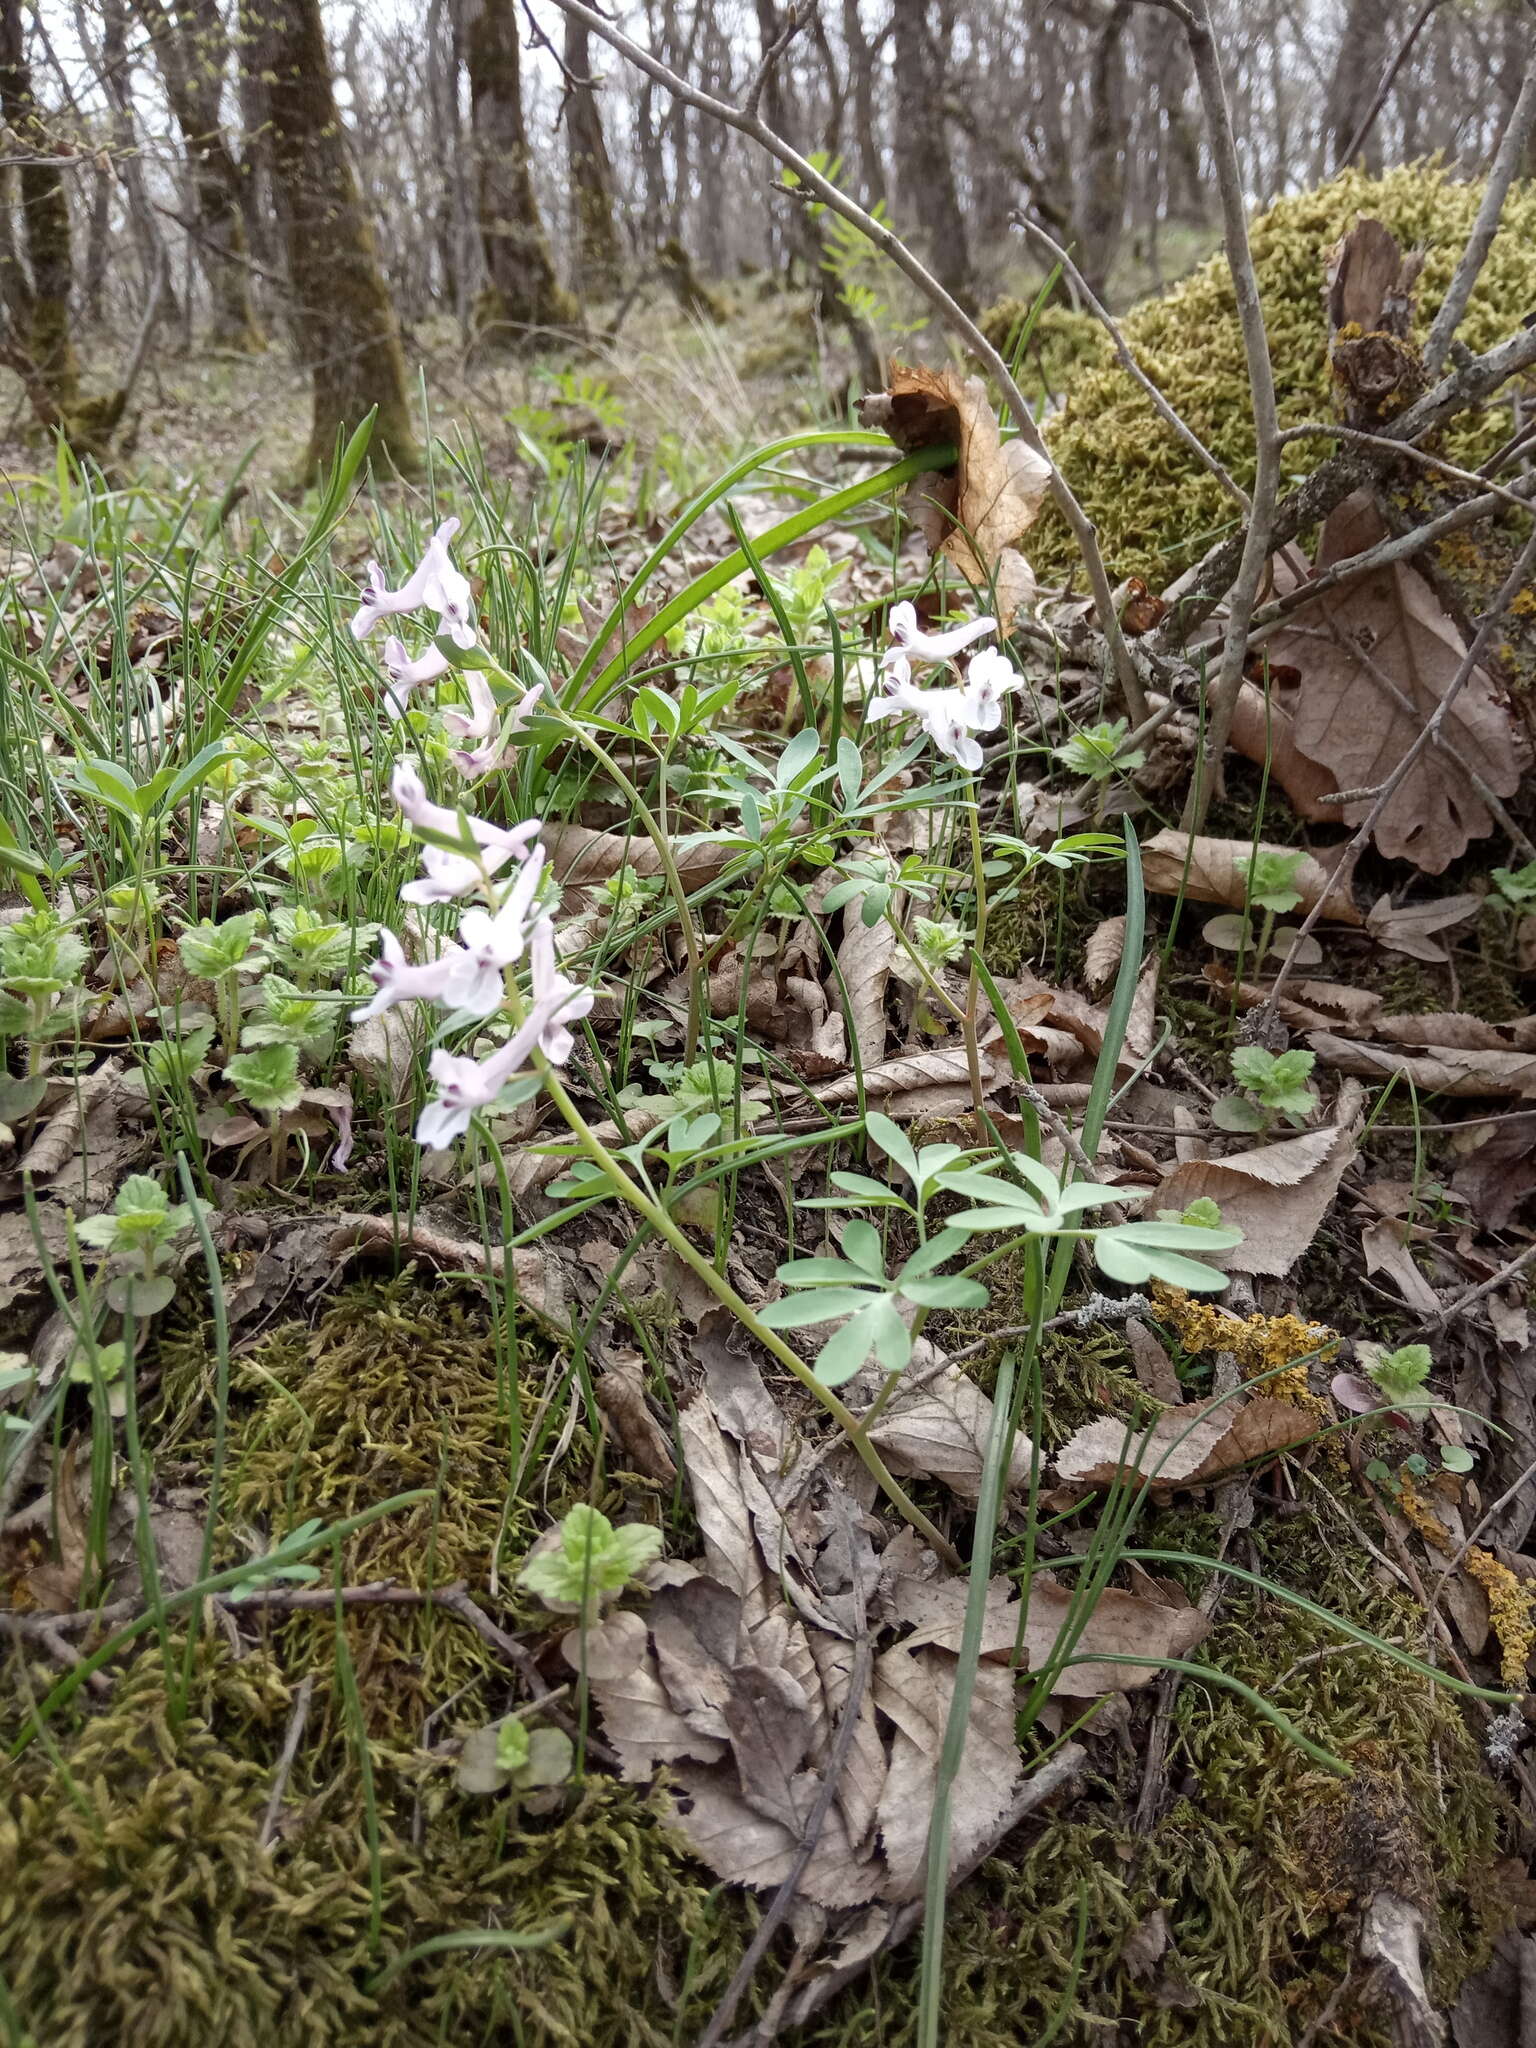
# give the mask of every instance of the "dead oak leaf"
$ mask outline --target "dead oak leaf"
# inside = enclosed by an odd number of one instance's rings
[[[1033,596],[1034,578],[1014,544],[1037,517],[1053,475],[1049,461],[1018,438],[1003,443],[983,379],[961,377],[955,370],[893,364],[888,391],[863,400],[859,412],[864,425],[885,431],[906,452],[948,442],[958,455],[953,471],[920,479],[915,489],[917,522],[931,548],[944,554],[974,587],[992,592],[1000,627],[1006,632],[1019,608]]]
[[[1344,1073],[1381,1080],[1395,1075],[1410,1082],[1422,1093],[1441,1093],[1453,1096],[1521,1098],[1536,1096],[1536,1056],[1522,1051],[1466,1051],[1436,1045],[1413,1051],[1347,1039],[1328,1032],[1312,1032],[1306,1041],[1322,1063]]]
[[[1240,910],[1247,900],[1249,871],[1255,851],[1290,857],[1296,849],[1263,845],[1255,849],[1250,841],[1187,835],[1171,827],[1150,838],[1142,850],[1145,887],[1154,893],[1219,904]],[[1302,898],[1295,914],[1303,916],[1322,900],[1324,916],[1334,922],[1357,926],[1363,921],[1348,892],[1347,879],[1330,870],[1317,858],[1307,853],[1296,868],[1290,884]]]
[[[1336,1194],[1344,1172],[1356,1156],[1356,1145],[1343,1122],[1219,1160],[1193,1160],[1174,1167],[1157,1191],[1156,1206],[1182,1212],[1202,1197],[1219,1203],[1223,1223],[1243,1230],[1243,1242],[1221,1258],[1226,1270],[1255,1274],[1285,1274],[1312,1242]]]
[[[955,1658],[933,1648],[911,1649],[903,1645],[884,1652],[876,1661],[873,1677],[875,1707],[895,1728],[888,1771],[877,1819],[887,1868],[883,1897],[899,1901],[915,1896],[922,1883],[940,1756],[953,1700],[958,1666]],[[1022,1777],[1022,1760],[1015,1733],[1014,1680],[1006,1666],[981,1665],[976,1672],[960,1765],[951,1786],[950,1877],[964,1869],[980,1844],[993,1839]]]
[[[1057,1476],[1064,1482],[1096,1487],[1140,1479],[1155,1489],[1191,1488],[1256,1459],[1296,1445],[1315,1433],[1317,1419],[1291,1403],[1262,1395],[1244,1401],[1222,1398],[1199,1407],[1186,1406],[1159,1417],[1144,1430],[1115,1417],[1105,1417],[1083,1426],[1055,1454]]]
[[[1292,731],[1300,753],[1328,768],[1342,789],[1376,788],[1391,777],[1438,708],[1466,653],[1461,637],[1427,581],[1405,562],[1397,562],[1316,601],[1307,630],[1282,632],[1267,643],[1271,657],[1301,669]],[[1410,860],[1426,873],[1440,873],[1476,839],[1491,834],[1495,822],[1468,777],[1442,754],[1428,749],[1417,758],[1374,827],[1374,843],[1387,857]],[[1446,714],[1442,731],[1457,756],[1499,797],[1509,797],[1520,784],[1521,750],[1517,728],[1487,671],[1476,670]],[[1336,508],[1325,522],[1316,564],[1318,571],[1369,548],[1386,536],[1387,527],[1370,493],[1360,491]],[[1342,822],[1359,826],[1371,808],[1371,799],[1335,808]],[[1372,671],[1387,673],[1413,708],[1406,712],[1375,681]]]

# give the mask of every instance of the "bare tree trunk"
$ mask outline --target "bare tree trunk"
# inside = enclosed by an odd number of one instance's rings
[[[875,52],[864,32],[857,0],[842,0],[842,28],[848,59],[853,137],[856,154],[856,189],[864,206],[871,208],[888,200],[884,161],[878,144],[875,113],[874,62]]]
[[[378,408],[372,448],[407,473],[420,466],[406,393],[405,369],[396,317],[379,268],[371,226],[364,214],[340,123],[318,0],[240,0],[244,63],[260,77],[265,88],[275,185],[281,196],[297,329],[313,375],[313,416],[304,469],[311,474],[330,461],[338,434],[357,425],[370,408]]]
[[[14,340],[62,423],[67,421],[80,402],[79,370],[69,315],[73,273],[70,215],[62,171],[53,163],[23,159],[17,175],[23,231],[18,240],[24,261],[9,256],[0,275],[0,286]],[[25,45],[21,0],[0,0],[0,116],[32,158],[47,159],[56,153],[35,95]]]
[[[1349,0],[1326,105],[1325,122],[1330,141],[1329,156],[1332,169],[1342,168],[1343,157],[1375,95],[1389,52],[1390,41],[1399,15],[1391,0]],[[1372,128],[1360,150],[1360,160],[1368,171],[1379,172],[1382,167],[1381,127],[1379,121]]]
[[[918,226],[913,241],[939,283],[968,311],[975,306],[968,240],[956,190],[943,113],[945,94],[944,65],[928,21],[928,0],[895,0],[894,16],[897,99],[897,170],[899,207],[904,216]]]
[[[470,88],[479,227],[488,280],[480,309],[481,332],[571,327],[579,318],[573,302],[560,285],[534,191],[521,92],[520,59],[515,0],[465,0],[464,45]]]
[[[1130,0],[1115,0],[1094,36],[1089,75],[1089,122],[1084,189],[1080,211],[1081,231],[1078,264],[1095,295],[1101,297],[1119,248],[1124,221],[1127,130],[1127,77],[1124,42],[1131,15]]]
[[[614,217],[612,165],[608,153],[597,96],[589,81],[591,57],[589,35],[585,26],[569,15],[565,20],[564,61],[568,74],[577,81],[567,102],[565,116],[568,164],[575,221],[576,269],[579,292],[594,299],[612,296],[619,288],[621,277],[621,251]]]
[[[221,125],[220,105],[228,58],[228,37],[216,0],[173,0],[174,11],[161,0],[133,0],[134,8],[155,51],[166,94],[186,148],[194,204],[195,240],[199,262],[208,282],[212,309],[212,340],[218,346],[239,352],[256,353],[265,345],[253,307],[242,212],[243,174]]]

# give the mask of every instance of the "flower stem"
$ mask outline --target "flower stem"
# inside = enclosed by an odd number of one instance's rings
[[[857,1454],[894,1507],[952,1570],[963,1568],[959,1555],[906,1493],[864,1434],[859,1419],[812,1371],[779,1334],[762,1322],[715,1266],[700,1253],[666,1211],[632,1179],[586,1123],[556,1073],[540,1055],[535,1055],[550,1095],[584,1152],[600,1167],[617,1195],[639,1214],[677,1254],[765,1351],[793,1375],[846,1434]]]
[[[984,874],[983,851],[977,802],[973,801],[967,806],[972,868],[976,897],[976,917],[966,1001],[963,1034],[978,1135],[985,1129],[984,1097],[977,1032],[977,1022],[981,990],[975,962],[983,954],[988,910]]]

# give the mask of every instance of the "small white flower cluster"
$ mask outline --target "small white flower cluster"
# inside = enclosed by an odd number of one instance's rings
[[[507,1001],[506,970],[528,953],[532,988],[526,1013],[504,1045],[482,1061],[436,1049],[429,1067],[438,1092],[421,1111],[416,1131],[417,1142],[434,1148],[449,1145],[465,1132],[475,1112],[492,1104],[537,1048],[551,1064],[564,1065],[574,1047],[569,1025],[590,1013],[595,997],[560,973],[553,924],[539,902],[545,856],[537,840],[542,821],[531,820],[509,829],[432,804],[415,769],[403,763],[393,777],[392,794],[406,820],[422,830],[461,840],[465,823],[477,851],[473,855],[427,844],[422,849],[425,877],[402,888],[403,899],[420,904],[454,900],[478,891],[494,902],[495,908],[469,907],[460,918],[458,940],[430,962],[410,964],[397,934],[383,932],[380,957],[369,970],[376,994],[351,1015],[360,1022],[407,1001],[434,1001],[456,1015],[487,1019]],[[512,860],[518,864],[496,902],[494,877]]]
[[[940,751],[973,773],[982,767],[983,753],[975,734],[997,730],[1002,724],[1002,697],[1023,687],[1023,678],[997,648],[982,649],[967,661],[964,684],[922,690],[911,682],[913,662],[951,664],[967,647],[998,630],[995,619],[983,616],[937,634],[925,632],[919,625],[913,603],[903,601],[892,608],[888,622],[893,644],[885,651],[881,664],[886,693],[870,702],[867,715],[871,721],[896,716],[916,716]]]
[[[460,523],[455,517],[438,526],[419,564],[399,590],[388,590],[380,564],[369,561],[359,608],[349,625],[354,638],[365,639],[382,620],[429,608],[439,615],[433,643],[414,660],[402,641],[391,634],[384,643],[384,660],[390,683],[383,700],[390,717],[401,717],[415,688],[433,683],[453,667],[436,641],[446,638],[465,651],[476,644],[470,585],[447,551]],[[443,712],[443,724],[450,734],[467,744],[449,755],[457,771],[467,777],[477,777],[502,764],[505,738],[523,728],[539,701],[540,690],[533,687],[510,709],[504,727],[498,733],[496,701],[482,674],[470,669],[464,676],[470,708]]]

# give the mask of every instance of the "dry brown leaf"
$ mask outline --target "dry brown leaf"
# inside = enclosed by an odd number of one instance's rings
[[[886,990],[897,942],[891,918],[883,917],[871,928],[856,914],[846,918],[836,957],[838,973],[829,984],[831,1000],[843,1017],[850,1046],[858,1049],[859,1063],[867,1069],[878,1066],[885,1054],[887,1029],[885,1006]]]
[[[1302,1442],[1316,1432],[1316,1418],[1290,1403],[1261,1395],[1245,1401],[1221,1397],[1200,1407],[1190,1405],[1159,1417],[1143,1431],[1110,1416],[1082,1426],[1055,1455],[1057,1475],[1064,1483],[1103,1486],[1140,1475],[1154,1488],[1192,1487],[1238,1466]]]
[[[969,1084],[969,1064],[964,1046],[942,1047],[900,1056],[866,1071],[863,1077],[865,1096],[880,1101],[892,1095],[930,1088]],[[857,1077],[850,1075],[812,1089],[818,1102],[829,1107],[858,1099]],[[980,1059],[982,1083],[989,1084],[999,1078],[997,1065],[983,1053]]]
[[[1508,1116],[1505,1120],[1477,1127],[1461,1136],[1471,1148],[1464,1164],[1455,1171],[1452,1189],[1469,1202],[1474,1218],[1486,1229],[1504,1230],[1520,1203],[1536,1188],[1536,1112]]]
[[[1409,1306],[1421,1312],[1434,1313],[1440,1308],[1440,1300],[1434,1289],[1413,1261],[1405,1241],[1403,1224],[1391,1218],[1380,1218],[1362,1230],[1361,1241],[1367,1272],[1373,1275],[1381,1274],[1388,1278]]]
[[[625,868],[637,876],[653,876],[662,872],[656,845],[647,836],[631,836],[566,823],[545,825],[541,838],[552,874],[564,886],[600,883]],[[690,844],[685,838],[673,841],[673,856],[680,880],[690,889],[715,879],[735,856],[731,850],[718,844]]]
[[[1114,978],[1123,951],[1126,921],[1123,914],[1103,920],[1088,937],[1083,953],[1083,976],[1091,992],[1096,995],[1103,993]]]
[[[646,1397],[646,1365],[639,1353],[625,1351],[609,1353],[606,1368],[594,1382],[595,1398],[609,1420],[632,1469],[663,1486],[671,1486],[677,1477],[670,1442],[649,1408]]]
[[[811,1745],[812,1719],[804,1689],[785,1671],[744,1664],[732,1671],[724,1712],[744,1798],[755,1811],[779,1822],[797,1836],[803,1832],[815,1794],[816,1777],[803,1769]]]
[[[678,1410],[682,1448],[709,1574],[736,1595],[756,1619],[770,1599],[765,1570],[754,1536],[753,1518],[743,1493],[740,1461],[734,1448],[727,1442],[709,1400],[699,1396]]]
[[[589,1681],[611,1683],[624,1679],[639,1668],[646,1655],[648,1635],[645,1620],[637,1613],[620,1609],[595,1626],[573,1628],[561,1640],[561,1652],[567,1664],[578,1672],[584,1670]]]
[[[698,1733],[673,1706],[660,1678],[655,1654],[647,1653],[640,1663],[619,1678],[593,1683],[590,1694],[602,1717],[606,1738],[619,1757],[621,1775],[630,1782],[650,1779],[660,1764],[689,1757],[709,1764],[725,1754],[724,1740]]]
[[[1191,1161],[1173,1168],[1157,1191],[1156,1206],[1181,1212],[1196,1200],[1207,1196],[1220,1204],[1223,1223],[1243,1230],[1243,1242],[1220,1258],[1227,1271],[1275,1275],[1285,1274],[1311,1243],[1357,1150],[1348,1128],[1341,1123],[1218,1160]]]
[[[970,1506],[977,1501],[984,1449],[993,1414],[992,1401],[972,1379],[957,1367],[950,1367],[928,1384],[909,1388],[904,1380],[878,1423],[869,1435],[897,1475],[911,1474],[937,1480]],[[1009,1467],[1009,1488],[1022,1488],[1028,1485],[1031,1466],[1031,1443],[1021,1432],[1016,1436]],[[913,1370],[920,1372],[934,1354],[922,1339],[914,1349]]]
[[[1296,747],[1332,772],[1340,789],[1375,788],[1388,780],[1441,702],[1465,655],[1464,642],[1427,581],[1405,562],[1397,562],[1316,601],[1305,631],[1282,631],[1267,643],[1270,656],[1302,670],[1293,723]],[[1439,873],[1495,825],[1481,798],[1444,755],[1427,749],[1414,763],[1374,828],[1374,842],[1387,857],[1410,860],[1425,872]],[[1443,734],[1458,755],[1499,797],[1511,796],[1521,780],[1519,732],[1486,671],[1473,673],[1446,715]],[[1325,522],[1316,565],[1320,570],[1372,546],[1387,535],[1386,525],[1369,492],[1359,492],[1339,506]],[[1413,705],[1412,716],[1399,709],[1371,677],[1371,667],[1387,673]],[[1341,822],[1358,826],[1373,807],[1369,799],[1335,808]]]
[[[1298,818],[1311,822],[1338,823],[1341,807],[1318,801],[1339,787],[1332,771],[1302,754],[1296,744],[1291,701],[1295,694],[1271,683],[1267,705],[1264,691],[1251,682],[1244,682],[1239,691],[1231,732],[1231,744],[1241,754],[1262,767],[1268,760],[1270,779],[1283,790]]]
[[[920,478],[916,492],[918,522],[931,548],[943,552],[968,581],[984,591],[994,584],[999,622],[1006,633],[1017,610],[1032,594],[1033,578],[1013,545],[1035,519],[1050,486],[1051,465],[1017,438],[1003,444],[984,381],[979,377],[963,378],[954,370],[892,364],[888,391],[863,400],[859,413],[865,425],[886,431],[904,452],[948,442],[958,449],[954,471]]]
[[[1182,892],[1195,901],[1216,903],[1240,910],[1247,898],[1247,878],[1254,849],[1250,841],[1218,839],[1200,835],[1192,841],[1178,829],[1169,828],[1152,837],[1142,851],[1145,886],[1154,893],[1175,896]],[[1363,922],[1344,883],[1312,855],[1304,855],[1291,883],[1302,899],[1296,915],[1305,915],[1322,899],[1325,916],[1335,922],[1356,926]],[[1296,849],[1261,845],[1257,851],[1289,855]]]
[[[1467,921],[1481,910],[1482,898],[1472,894],[1456,895],[1422,904],[1394,907],[1386,893],[1375,902],[1365,919],[1367,931],[1385,948],[1431,963],[1443,964],[1450,955],[1431,935]]]
[[[1130,1317],[1125,1324],[1125,1332],[1136,1378],[1156,1399],[1171,1408],[1179,1407],[1184,1401],[1184,1390],[1167,1351],[1152,1331],[1139,1318]]]
[[[1381,1018],[1375,1028],[1375,1036],[1392,1043],[1464,1051],[1505,1051],[1523,1049],[1512,1037],[1513,1025],[1496,1026],[1479,1017],[1459,1012],[1441,1012]]]
[[[724,1766],[709,1771],[686,1767],[674,1773],[681,1796],[676,1803],[676,1824],[703,1862],[721,1878],[762,1889],[777,1888],[788,1875],[798,1847],[798,1833],[755,1811],[744,1801],[735,1770]],[[835,1803],[825,1817],[816,1849],[798,1885],[802,1896],[828,1908],[839,1909],[868,1902],[879,1894],[885,1872],[877,1857],[856,1857]]]
[[[1411,1081],[1421,1093],[1442,1093],[1459,1097],[1536,1097],[1536,1057],[1524,1052],[1462,1052],[1453,1048],[1430,1047],[1418,1053],[1346,1039],[1325,1031],[1308,1034],[1308,1043],[1322,1062],[1342,1072],[1381,1080],[1394,1074]]]
[[[913,1650],[904,1645],[885,1651],[876,1662],[873,1678],[875,1707],[894,1727],[889,1769],[878,1812],[880,1838],[889,1873],[881,1895],[896,1902],[915,1896],[921,1885],[940,1754],[954,1693],[957,1660],[933,1648]],[[1022,1760],[1015,1732],[1014,1681],[1006,1666],[982,1665],[977,1671],[961,1761],[951,1789],[950,1875],[964,1867],[979,1844],[992,1838],[1022,1776]]]

